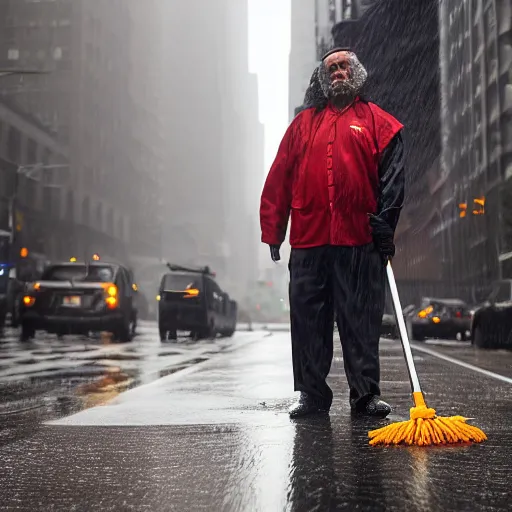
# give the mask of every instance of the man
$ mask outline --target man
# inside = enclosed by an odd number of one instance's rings
[[[328,412],[332,402],[332,392],[326,382],[332,362],[334,316],[337,323],[342,345],[345,371],[350,391],[350,405],[354,412],[384,418],[392,409],[380,398],[379,340],[385,299],[385,264],[394,254],[394,233],[403,203],[404,191],[402,124],[375,104],[364,101],[359,95],[367,77],[366,71],[353,52],[346,48],[337,48],[327,53],[313,76],[306,98],[311,103],[295,117],[284,136],[262,192],[260,212],[262,242],[269,245],[272,259],[277,262],[291,212],[290,242],[292,249],[289,265],[292,351],[295,390],[300,392],[299,401],[289,410],[292,418]]]

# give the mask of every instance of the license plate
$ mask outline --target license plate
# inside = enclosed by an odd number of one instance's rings
[[[63,306],[72,307],[80,307],[81,305],[81,297],[79,296],[69,296],[63,298]]]

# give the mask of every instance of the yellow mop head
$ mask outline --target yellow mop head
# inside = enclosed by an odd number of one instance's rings
[[[385,445],[396,445],[401,444],[422,446],[474,442],[481,442],[487,439],[485,433],[476,427],[466,423],[467,418],[460,416],[444,417],[438,417],[435,410],[427,407],[422,392],[413,392],[415,407],[410,408],[410,420],[396,423],[369,432],[370,445],[375,446],[380,444]]]

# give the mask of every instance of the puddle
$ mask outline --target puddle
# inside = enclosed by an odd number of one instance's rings
[[[89,361],[102,360],[121,361],[125,361],[142,360],[144,356],[138,355],[134,355],[119,353],[102,353],[97,355],[85,357],[80,357],[80,360]]]
[[[65,348],[53,349],[44,349],[34,350],[30,352],[34,355],[40,355],[59,354],[64,355],[69,353],[82,352],[88,352],[98,350],[99,347],[86,347],[78,345],[79,346],[74,346]]]
[[[20,365],[27,365],[36,364],[42,361],[32,358],[29,359],[21,359],[14,362],[15,364]]]
[[[201,363],[210,359],[206,358],[196,358],[187,361],[181,364],[174,367],[170,367],[166,368],[160,370],[158,374],[160,378],[164,377],[185,369],[193,365]]]

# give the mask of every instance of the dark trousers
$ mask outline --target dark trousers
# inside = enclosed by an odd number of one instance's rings
[[[326,382],[333,358],[333,340],[334,318],[336,318],[342,346],[345,371],[350,391],[350,402],[352,406],[362,404],[374,395],[380,396],[379,340],[385,300],[385,267],[381,257],[372,244],[358,247],[324,246],[305,249],[292,249],[289,266],[290,272],[290,296],[292,351],[295,390],[308,393],[325,407],[330,407],[332,400],[332,391]]]

